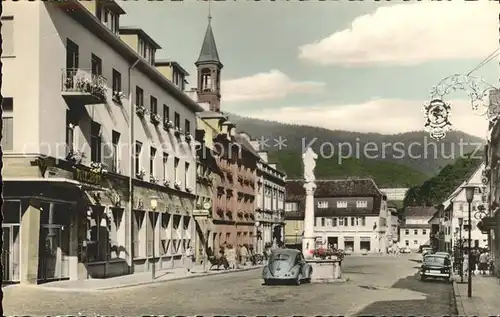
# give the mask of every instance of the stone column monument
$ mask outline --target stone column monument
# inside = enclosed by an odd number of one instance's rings
[[[317,154],[309,146],[305,151],[302,156],[304,168],[304,181],[305,179],[304,188],[306,193],[304,223],[304,230],[302,242],[302,251],[305,258],[312,258],[312,252],[315,248],[314,227],[314,193],[316,189],[314,170],[316,165]]]

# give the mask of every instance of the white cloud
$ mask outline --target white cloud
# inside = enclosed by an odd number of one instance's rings
[[[259,112],[245,114],[251,117],[267,120],[279,120],[280,122],[316,126],[334,130],[339,130],[363,132],[372,132],[386,134],[394,134],[412,131],[423,130],[425,122],[422,110],[425,101],[414,101],[390,99],[369,100],[362,104],[338,105],[323,105],[307,107],[290,107],[275,109],[259,110]],[[459,130],[485,139],[487,128],[487,121],[484,117],[474,113],[469,102],[465,100],[450,100],[452,109],[450,120],[453,125],[453,130]]]
[[[263,100],[274,100],[283,98],[290,94],[305,93],[310,93],[317,92],[324,87],[324,83],[311,81],[293,81],[290,77],[278,70],[272,70],[265,73],[260,73],[250,76],[241,78],[226,80],[222,82],[222,97],[224,101],[229,102],[254,101]]]
[[[321,40],[311,44],[302,45],[299,49],[299,58],[323,65],[365,66],[370,65],[415,65],[434,60],[462,59],[471,58],[485,58],[498,47],[498,2],[485,0],[474,2],[457,1],[443,2],[422,2],[381,7],[371,14],[360,16],[353,20],[349,28],[336,32]]]

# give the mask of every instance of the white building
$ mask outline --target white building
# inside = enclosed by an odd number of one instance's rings
[[[285,184],[286,174],[276,168],[276,164],[269,163],[267,152],[258,152],[262,160],[257,165],[257,174],[256,199],[256,211],[255,216],[257,233],[256,234],[258,243],[256,247],[258,253],[262,253],[264,246],[269,245],[275,246],[279,243],[284,243],[284,218]],[[258,144],[254,143],[254,148],[258,151]]]
[[[462,232],[462,238],[468,239],[468,231],[463,229],[468,229],[468,203],[466,199],[465,189],[462,187],[467,184],[472,185],[477,187],[471,206],[471,233],[472,247],[476,246],[482,248],[487,247],[488,243],[488,238],[487,234],[483,234],[477,226],[480,220],[478,216],[479,207],[482,206],[485,208],[484,212],[488,213],[486,201],[486,196],[484,196],[484,186],[482,182],[483,172],[485,167],[484,163],[477,168],[475,172],[453,191],[447,199],[443,203],[441,207],[442,212],[437,212],[435,218],[434,224],[439,224],[444,235],[444,248],[451,251],[460,234],[459,218],[462,218],[463,223]]]
[[[387,238],[387,205],[385,198],[372,179],[353,179],[339,180],[317,180],[314,200],[315,206],[315,216],[314,233],[316,237],[316,247],[335,247],[350,252],[358,253],[365,250],[371,253],[386,252],[388,247]],[[299,188],[299,186],[293,186],[287,184],[287,188]]]
[[[430,234],[431,226],[429,221],[437,210],[433,207],[421,206],[411,206],[405,208],[403,223],[400,225],[399,230],[400,247],[406,246],[413,250],[418,250],[420,246],[426,245],[430,245]]]
[[[118,29],[119,19],[125,13],[116,1],[4,2],[2,19],[3,51],[2,59],[3,65],[4,126],[2,143],[4,152],[4,230],[9,246],[8,272],[3,276],[6,280],[33,283],[42,280],[106,277],[150,270],[154,262],[157,268],[182,266],[182,256],[192,241],[194,230],[191,214],[195,197],[196,164],[190,139],[196,123],[195,112],[204,110],[181,90],[183,79],[176,85],[164,76],[170,72],[181,73],[173,67],[155,64],[155,51],[161,47],[141,29]]]
[[[387,200],[390,201],[403,201],[407,192],[410,188],[381,188],[380,190],[387,196]]]

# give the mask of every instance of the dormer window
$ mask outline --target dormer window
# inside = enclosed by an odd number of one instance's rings
[[[326,208],[328,208],[328,201],[320,201],[317,203],[317,207],[321,209]]]
[[[114,1],[110,1],[105,4],[101,4],[97,6],[96,10],[96,14],[97,18],[111,30],[114,34],[119,34],[119,16],[124,13],[123,9]]]
[[[139,38],[138,43],[138,53],[151,64],[153,65],[154,63],[155,49],[145,41],[143,39]]]

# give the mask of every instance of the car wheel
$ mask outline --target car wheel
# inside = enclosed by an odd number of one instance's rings
[[[270,285],[270,281],[268,279],[264,279],[264,285]]]
[[[421,275],[421,280],[424,281],[425,281],[426,278],[425,275]]]
[[[295,283],[298,287],[301,283],[302,279],[302,274],[299,273],[295,281]]]

